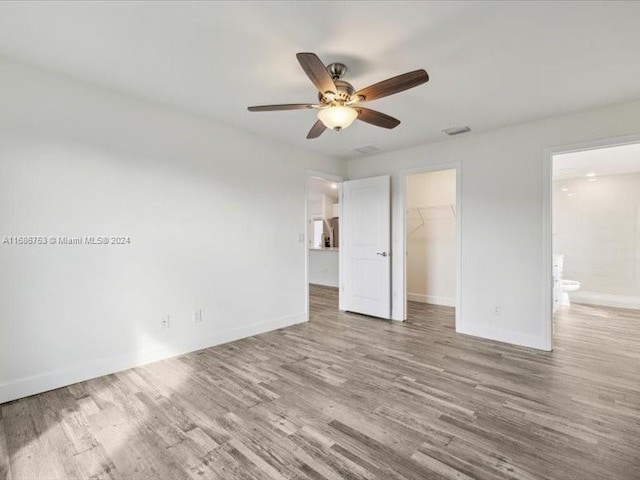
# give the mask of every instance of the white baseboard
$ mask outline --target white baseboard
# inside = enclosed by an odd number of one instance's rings
[[[632,309],[640,309],[640,296],[630,296],[614,294],[577,290],[579,291],[569,292],[569,297],[571,302],[603,306]]]
[[[490,328],[465,325],[461,325],[455,332],[491,340],[547,351],[551,349],[543,335],[537,336],[514,331],[495,328]]]
[[[62,370],[53,371],[0,384],[0,404],[6,402],[102,376],[114,373],[157,361],[199,350],[305,322],[307,318],[306,314],[302,313],[295,315],[264,321],[219,332],[215,335],[191,341],[183,345],[145,350],[96,360]]]
[[[456,302],[454,298],[446,297],[441,297],[429,295],[420,294],[412,293],[407,293],[407,300],[412,301],[429,304],[445,306],[454,307],[456,306]]]
[[[322,286],[333,287],[338,288],[339,284],[337,279],[319,279],[315,278],[311,279],[310,277],[309,282],[310,284]]]

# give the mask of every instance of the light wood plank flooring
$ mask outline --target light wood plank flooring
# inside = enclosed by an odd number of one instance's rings
[[[40,394],[0,406],[0,478],[16,480],[89,478],[138,479],[386,479],[555,479],[559,480],[640,479],[640,316],[637,312],[576,305],[557,316],[554,353],[545,353],[454,334],[452,309],[411,303],[409,322],[397,323],[337,312],[337,290],[313,286],[311,322]]]

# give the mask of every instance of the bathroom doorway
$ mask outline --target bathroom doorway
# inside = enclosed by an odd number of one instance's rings
[[[457,167],[407,173],[404,178],[405,236],[405,291],[406,311],[416,312],[420,316],[428,316],[432,313],[451,315],[452,322],[458,317],[456,308],[459,303],[459,257],[459,239],[458,176]]]
[[[557,330],[559,323],[579,318],[587,321],[591,318],[614,319],[622,313],[630,315],[640,311],[640,141],[595,146],[551,154],[551,254],[553,330]]]

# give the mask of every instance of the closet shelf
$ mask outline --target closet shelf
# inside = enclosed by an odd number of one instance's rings
[[[451,204],[440,204],[442,205],[424,206],[416,206],[407,208],[406,211],[407,217],[413,212],[415,212],[419,218],[420,224],[412,229],[407,236],[409,237],[421,229],[425,227],[428,220],[450,218],[456,218],[456,212],[455,205]]]

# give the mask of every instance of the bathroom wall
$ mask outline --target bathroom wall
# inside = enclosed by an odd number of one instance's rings
[[[581,290],[570,293],[570,301],[633,308],[640,308],[640,173],[620,175],[599,176],[595,182],[584,178],[554,181],[553,228],[554,253],[565,255],[563,278],[581,282]]]
[[[416,174],[407,176],[407,300],[455,307],[456,295],[456,221],[455,214],[456,192],[456,173],[454,169]]]

